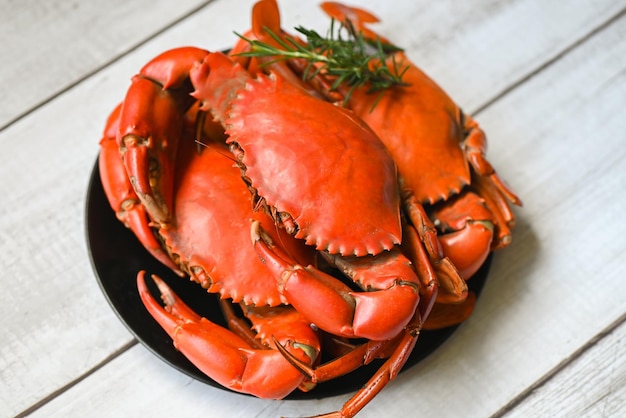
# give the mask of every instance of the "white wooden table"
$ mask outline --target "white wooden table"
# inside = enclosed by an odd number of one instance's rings
[[[626,0],[527,0],[505,1],[351,0],[377,13],[383,19],[377,30],[408,49],[408,54],[480,122],[490,138],[489,159],[524,200],[512,245],[495,256],[489,279],[473,316],[435,353],[397,378],[363,411],[362,417],[514,417],[559,416],[617,417],[626,415],[626,135]],[[274,401],[257,399],[212,388],[174,370],[137,343],[111,310],[98,286],[88,259],[84,228],[86,188],[106,115],[123,96],[131,76],[150,58],[167,48],[189,44],[220,50],[236,41],[233,32],[248,29],[251,0],[157,0],[90,2],[55,0],[45,2],[0,0],[0,262],[2,285],[0,296],[0,416],[165,416],[270,417],[323,413],[340,408],[349,394],[315,401]],[[282,1],[280,5],[287,29],[299,24],[324,30],[328,23],[314,2]]]

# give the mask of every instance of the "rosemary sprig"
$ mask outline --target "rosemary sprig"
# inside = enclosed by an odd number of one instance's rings
[[[350,87],[344,99],[344,105],[348,102],[354,89],[367,86],[370,93],[381,92],[393,86],[408,85],[401,80],[408,66],[400,68],[393,54],[403,49],[388,43],[384,43],[379,39],[373,40],[367,39],[348,21],[344,24],[336,25],[334,20],[331,20],[331,26],[326,38],[314,31],[300,26],[294,29],[306,37],[304,44],[289,36],[282,38],[266,27],[266,33],[280,46],[275,46],[266,42],[250,39],[238,34],[237,35],[251,44],[250,51],[238,54],[242,56],[272,58],[266,65],[274,62],[292,59],[303,59],[309,62],[301,77],[305,80],[309,80],[321,73],[335,80],[329,90],[337,90],[342,84]],[[391,57],[391,65],[386,64],[389,57]]]

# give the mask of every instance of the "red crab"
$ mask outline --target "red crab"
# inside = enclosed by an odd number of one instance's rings
[[[368,94],[365,87],[353,90],[347,105],[373,129],[388,148],[398,167],[406,211],[414,224],[423,224],[424,217],[428,216],[436,226],[440,248],[430,254],[436,259],[444,255],[450,258],[464,280],[470,279],[484,262],[491,251],[510,245],[515,218],[509,203],[522,206],[521,200],[502,180],[486,157],[487,141],[485,134],[476,121],[462,111],[443,89],[430,78],[401,51],[388,58],[387,65],[397,65],[405,71],[402,78],[407,85],[390,88],[379,95]],[[343,22],[348,20],[369,39],[389,42],[367,28],[366,23],[378,22],[378,18],[367,11],[333,2],[322,3],[323,10],[332,17]],[[450,306],[445,298],[439,298],[432,321],[440,325],[467,318],[473,310],[475,295],[470,296],[456,306]],[[439,295],[448,293],[443,281]]]
[[[172,338],[177,348],[202,371],[218,383],[233,390],[268,398],[282,398],[298,387],[307,390],[313,386],[275,349],[276,343],[309,365],[315,362],[320,349],[318,337],[306,319],[286,303],[285,298],[278,292],[274,278],[259,259],[250,242],[250,220],[263,223],[276,241],[284,245],[289,253],[305,264],[313,262],[312,252],[283,231],[275,229],[270,218],[261,213],[253,211],[250,194],[226,147],[213,143],[197,148],[193,140],[195,134],[181,122],[182,131],[178,133],[181,139],[177,162],[171,215],[168,223],[151,226],[141,210],[134,209],[143,216],[128,225],[143,242],[148,235],[150,245],[156,241],[158,258],[178,272],[183,271],[209,291],[241,303],[242,310],[253,324],[257,337],[240,325],[233,332],[198,316],[179,299],[160,278],[154,277],[166,306],[164,310],[153,298],[145,285],[144,272],[140,272],[137,279],[141,298],[147,309]],[[143,208],[127,188],[128,180],[118,151],[110,152],[111,144],[116,144],[119,106],[109,119],[101,144],[100,169],[107,196],[114,209],[118,208],[119,200],[128,196],[133,208]],[[231,315],[231,324],[238,325]]]
[[[389,59],[388,66],[394,60],[404,71],[403,80],[407,85],[393,87],[383,92],[381,96],[368,94],[365,88],[355,89],[346,104],[375,131],[390,151],[399,169],[404,194],[412,200],[428,206],[430,216],[437,226],[444,253],[452,259],[464,278],[470,278],[484,261],[490,251],[507,246],[511,240],[511,230],[515,220],[508,202],[521,206],[521,200],[502,180],[485,157],[487,142],[484,132],[473,119],[462,111],[446,93],[402,52],[397,52]],[[366,23],[378,22],[378,18],[364,10],[333,2],[326,2],[321,6],[330,16],[340,21],[348,20],[368,38],[388,42],[367,28]]]
[[[487,144],[485,134],[470,116],[463,113],[444,91],[400,51],[391,55],[385,65],[402,70],[402,85],[393,86],[380,94],[371,94],[369,84],[356,88],[340,85],[336,88],[334,79],[319,71],[313,79],[304,80],[306,85],[331,101],[346,105],[373,129],[388,149],[398,167],[404,211],[415,227],[408,232],[416,232],[428,251],[432,263],[439,272],[440,286],[437,302],[472,305],[471,300],[466,302],[467,291],[465,283],[457,281],[444,261],[449,258],[464,280],[470,279],[484,262],[491,251],[507,246],[511,240],[511,230],[516,220],[508,202],[521,206],[521,201],[501,179],[485,157]],[[281,29],[278,8],[275,0],[263,0],[258,6],[253,19],[253,29],[246,37],[280,47],[266,29],[284,39],[289,37],[305,44]],[[379,21],[376,17],[367,11],[333,2],[326,2],[321,6],[331,17],[354,27],[367,39],[389,43],[367,28],[365,24]],[[281,63],[283,72],[293,72],[302,75],[310,63],[303,60],[292,59]],[[234,49],[245,53],[250,47],[248,41],[242,41]],[[468,315],[472,306],[466,306]]]

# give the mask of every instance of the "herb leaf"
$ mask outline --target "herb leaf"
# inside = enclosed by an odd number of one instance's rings
[[[334,80],[330,90],[337,90],[342,84],[350,87],[344,99],[344,105],[348,102],[354,89],[369,86],[368,93],[381,92],[394,86],[408,85],[401,79],[409,66],[400,67],[396,61],[394,53],[402,51],[399,47],[388,43],[384,43],[379,39],[373,40],[365,38],[362,33],[357,31],[350,21],[336,26],[334,18],[327,36],[323,37],[315,31],[299,26],[294,29],[306,37],[306,44],[302,43],[290,36],[280,37],[268,28],[264,29],[278,46],[258,40],[253,40],[237,34],[241,38],[250,43],[251,47],[249,51],[237,55],[256,58],[261,57],[273,59],[265,64],[292,59],[303,59],[309,62],[302,76],[303,80],[309,80],[322,73]],[[386,63],[391,56],[391,64]]]

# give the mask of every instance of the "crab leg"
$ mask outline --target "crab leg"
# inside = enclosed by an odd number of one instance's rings
[[[137,195],[155,222],[163,224],[169,222],[173,194],[174,164],[178,142],[183,128],[183,115],[193,103],[188,82],[189,70],[206,55],[207,51],[196,48],[180,48],[165,52],[147,64],[132,80],[132,84],[127,92],[121,112],[117,140],[126,170]]]
[[[422,287],[410,261],[396,249],[382,253],[374,257],[343,257],[325,254],[329,260],[365,289],[376,291],[356,292],[339,280],[311,266],[300,266],[278,247],[274,245],[270,238],[261,228],[258,222],[254,222],[251,231],[254,246],[265,264],[279,280],[279,288],[292,305],[319,328],[336,335],[348,337],[361,337],[373,340],[385,340],[393,338],[401,332],[413,316],[420,300],[419,292]],[[437,285],[434,281],[425,286],[430,292],[429,298],[435,298]]]
[[[165,304],[165,309],[154,299],[147,287],[144,278],[145,272],[141,271],[137,277],[137,284],[141,299],[148,311],[174,341],[176,348],[204,373],[222,385],[235,391],[252,394],[258,397],[279,399],[289,394],[303,382],[304,376],[285,359],[280,351],[272,349],[257,349],[252,347],[243,339],[232,332],[198,315],[182,302],[163,281],[156,276],[152,276],[161,293],[161,297]],[[319,348],[316,335],[307,322],[302,320],[297,312],[286,307],[284,311],[273,316],[271,325],[278,342],[300,361],[311,364],[315,361]]]
[[[500,192],[504,196],[515,205],[521,206],[523,201],[510,189],[498,175],[494,168],[485,157],[486,148],[487,141],[484,133],[475,120],[468,115],[463,114],[464,127],[466,131],[466,137],[464,141],[468,158],[472,166],[478,175],[488,178]]]
[[[477,123],[470,116],[462,114],[462,118],[466,135],[464,142],[467,157],[475,172],[472,176],[472,183],[477,191],[486,201],[487,205],[492,211],[495,224],[495,235],[491,248],[498,249],[507,246],[511,241],[511,229],[515,222],[515,218],[510,207],[507,202],[508,201],[518,206],[522,206],[522,201],[506,184],[499,176],[493,167],[485,157],[487,142],[484,133]]]
[[[246,70],[252,74],[258,74],[270,69],[291,84],[302,88],[314,97],[322,97],[319,89],[314,88],[291,70],[288,63],[283,61],[277,61],[271,58],[249,58],[238,55],[250,51],[250,44],[249,40],[257,40],[276,47],[280,46],[276,40],[267,34],[268,29],[282,38],[285,34],[281,27],[280,14],[276,0],[261,0],[254,4],[252,11],[252,28],[244,35],[247,40],[240,39],[230,52],[229,56],[246,68]],[[302,59],[303,65],[307,63]]]
[[[409,195],[405,199],[404,204],[408,217],[411,221],[412,225],[405,225],[404,233],[405,239],[403,247],[411,254],[410,258],[416,262],[420,260],[422,264],[431,263],[436,273],[440,286],[437,298],[438,302],[455,303],[463,301],[467,295],[467,286],[454,263],[445,252],[434,225],[427,215],[422,205]]]
[[[425,330],[432,330],[445,328],[459,324],[467,320],[473,311],[476,301],[476,294],[470,291],[464,301],[456,304],[442,303],[435,303],[435,304],[429,316],[424,323],[422,328]]]
[[[360,411],[391,381],[395,378],[404,366],[417,342],[421,325],[421,320],[417,313],[405,331],[403,336],[397,347],[392,354],[363,387],[344,404],[341,410],[334,413],[318,416],[321,417],[334,417],[349,418],[354,416]]]
[[[144,207],[140,202],[126,174],[119,152],[116,139],[119,123],[119,116],[121,105],[118,105],[108,118],[106,127],[100,142],[99,169],[104,190],[108,200],[117,217],[125,226],[131,230],[150,254],[179,275],[184,275],[174,263],[163,249],[151,229],[149,217]]]
[[[316,418],[326,417],[347,418],[353,417],[362,409],[391,381],[397,376],[408,359],[418,339],[422,325],[421,317],[417,312],[404,331],[393,340],[383,342],[379,347],[379,352],[385,349],[392,349],[388,358],[363,387],[345,403],[340,411],[316,416]],[[351,371],[347,366],[355,368],[362,364],[366,364],[365,360],[354,362],[354,358],[347,361],[343,358],[351,358],[353,353],[359,355],[368,344],[365,344],[345,356],[314,369],[303,363],[287,352],[278,347],[285,356],[294,366],[298,368],[312,380],[318,382],[329,380]]]
[[[505,247],[510,244],[512,237],[511,229],[515,223],[515,217],[503,194],[494,183],[487,178],[480,176],[473,176],[473,187],[480,196],[484,199],[486,204],[491,210],[493,214],[494,230],[494,234],[495,238],[492,243],[491,248],[493,250],[499,249]]]
[[[264,348],[260,342],[256,337],[256,336],[244,319],[237,316],[233,310],[232,303],[224,299],[220,299],[219,302],[222,313],[227,323],[228,328],[234,333],[245,340],[251,347],[259,349]]]

